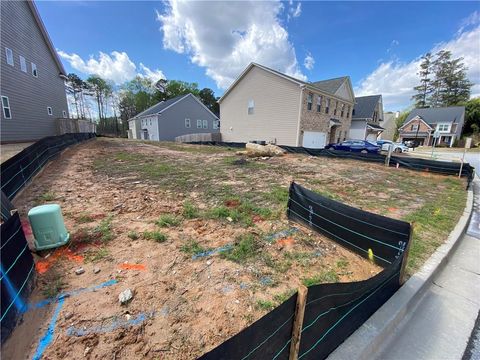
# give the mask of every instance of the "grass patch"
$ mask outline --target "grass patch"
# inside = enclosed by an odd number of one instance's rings
[[[337,274],[334,270],[330,269],[331,270],[326,270],[312,277],[302,279],[302,283],[307,287],[324,283],[334,283],[338,282],[339,278]]]
[[[147,231],[143,232],[143,238],[147,240],[152,240],[159,243],[162,243],[166,241],[168,237],[167,235],[161,232],[157,231]]]
[[[45,287],[42,290],[42,294],[47,298],[53,298],[55,297],[65,288],[66,284],[64,281],[62,276],[55,270],[53,270],[49,275],[48,279],[45,279],[46,283]]]
[[[99,237],[102,242],[108,242],[113,239],[114,236],[112,230],[112,224],[113,216],[109,215],[101,221],[99,225],[94,229],[94,231],[98,237]]]
[[[336,266],[340,269],[344,269],[347,268],[349,264],[348,260],[345,259],[341,259],[336,262]]]
[[[198,208],[192,203],[190,201],[186,201],[183,203],[182,216],[186,219],[192,219],[199,218],[200,216],[200,212]]]
[[[139,238],[139,234],[135,231],[131,231],[126,235],[132,240],[137,240]]]
[[[104,247],[100,247],[100,248],[88,250],[85,254],[85,261],[88,262],[97,262],[104,259],[109,258],[110,258],[110,254],[108,250]]]
[[[284,253],[284,257],[285,259],[297,262],[300,265],[304,267],[309,265],[312,257],[312,253],[308,252],[290,251],[292,252],[286,252]]]
[[[181,220],[177,217],[173,215],[169,214],[164,214],[163,216],[162,214],[156,222],[155,221],[156,225],[157,225],[161,227],[173,227],[178,226],[181,222]]]
[[[273,309],[274,309],[275,305],[272,301],[264,300],[257,300],[255,307],[259,310],[264,310],[269,311]]]
[[[264,195],[266,199],[274,202],[282,204],[286,204],[288,200],[289,196],[289,192],[288,188],[285,188],[280,186],[274,185],[269,192],[265,193]]]
[[[53,192],[50,192],[50,191],[40,195],[37,199],[38,201],[47,202],[47,201],[51,201],[55,200],[56,196],[57,195]]]
[[[231,261],[238,263],[243,263],[252,258],[256,256],[259,245],[256,239],[253,234],[243,234],[237,238],[235,243],[231,249],[221,252],[221,255],[225,258]]]
[[[82,224],[85,223],[90,223],[94,221],[94,218],[91,216],[87,214],[81,214],[77,219],[76,218],[77,222]]]
[[[188,254],[193,255],[197,255],[204,252],[208,250],[200,245],[196,240],[190,239],[190,240],[181,246],[181,251]]]
[[[277,304],[278,305],[282,304],[284,302],[289,299],[292,295],[296,293],[296,290],[292,289],[289,289],[279,294],[274,295],[274,300]]]

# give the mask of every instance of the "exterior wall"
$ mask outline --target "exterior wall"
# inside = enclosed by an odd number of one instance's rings
[[[26,1],[1,1],[1,46],[0,50],[1,66],[1,86],[0,91],[2,96],[8,96],[11,110],[11,119],[5,119],[1,109],[1,142],[18,141],[29,141],[56,134],[55,118],[63,118],[62,112],[66,111],[68,117],[68,110],[64,82],[59,76],[59,70]],[[7,65],[5,46],[13,50],[14,66]],[[21,70],[19,54],[26,59],[27,69],[26,73]],[[37,65],[38,77],[32,76],[31,62]],[[48,106],[52,107],[53,115],[48,115],[47,110]]]
[[[431,129],[422,121],[418,119],[414,118],[407,123],[399,130],[399,134],[400,142],[402,142],[408,139],[413,139],[417,138],[419,141],[424,143],[425,145],[430,144],[430,135]],[[411,130],[412,125],[416,125],[419,125],[418,133],[416,130]]]
[[[297,139],[299,107],[301,92],[299,85],[254,66],[236,85],[226,97],[220,102],[220,113],[222,140],[228,142],[247,142],[253,140],[262,140],[283,145],[298,146]],[[254,114],[248,115],[248,100],[254,100]]]
[[[394,113],[385,113],[384,116],[384,121],[381,121],[379,125],[383,127],[385,130],[381,133],[380,138],[380,139],[393,141],[394,139],[395,132],[396,126],[396,117]]]
[[[139,119],[134,119],[136,120],[131,120],[127,123],[129,123],[129,138],[134,139],[141,139],[141,135],[140,132],[141,128],[141,124]]]
[[[364,140],[366,135],[366,121],[364,120],[353,120],[351,123],[350,131],[349,135],[349,139],[351,139]]]
[[[306,131],[310,131],[323,132],[327,134],[327,143],[334,142],[343,141],[344,138],[348,138],[351,124],[351,119],[353,107],[353,103],[349,103],[346,101],[336,99],[327,95],[318,93],[306,89],[303,90],[301,118],[300,123],[300,135],[299,144],[302,144],[303,140],[303,133]],[[308,110],[308,98],[309,93],[313,94],[312,110]],[[317,102],[318,96],[322,96],[321,111],[317,113]],[[335,119],[340,121],[340,125],[331,127],[330,119]],[[328,114],[325,112],[327,99],[328,97],[330,100],[330,105]],[[341,115],[341,103],[345,103],[344,114],[343,118]],[[335,104],[338,100],[338,105],[336,115],[334,114]],[[348,106],[350,106],[349,112],[348,110]]]
[[[219,133],[221,129],[213,129],[213,125],[217,118],[201,104],[195,100],[192,96],[188,96],[164,111],[158,115],[158,126],[156,131],[158,138],[150,140],[169,141],[174,141],[176,137],[187,134],[208,133]],[[208,128],[197,128],[197,120],[207,120],[208,124]],[[185,119],[190,118],[191,128],[185,128]]]
[[[139,120],[140,124],[140,139],[150,140],[155,141],[159,141],[159,137],[158,116],[160,115],[150,115],[152,116],[147,116]],[[146,130],[148,134],[145,134],[145,130]]]

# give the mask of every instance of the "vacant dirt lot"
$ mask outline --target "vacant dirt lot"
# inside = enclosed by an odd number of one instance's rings
[[[44,353],[46,359],[112,358],[117,359],[148,358],[187,359],[194,358],[218,345],[256,320],[292,294],[300,283],[310,284],[365,279],[382,270],[374,264],[344,249],[328,239],[287,221],[285,214],[289,183],[293,180],[322,194],[366,210],[415,223],[414,240],[409,271],[413,271],[444,241],[463,210],[466,195],[463,182],[455,178],[415,172],[359,162],[292,155],[264,160],[240,159],[231,149],[162,143],[157,144],[108,139],[99,139],[68,150],[50,165],[14,202],[23,218],[32,206],[48,202],[60,203],[72,240],[69,247],[36,255],[38,287],[31,302],[68,292],[54,325],[54,337]],[[33,340],[22,335],[33,324],[24,321],[4,347],[6,355],[12,357],[24,346],[31,359],[56,307],[52,303],[48,318],[40,321]],[[121,306],[117,296],[127,288],[133,291],[133,299]],[[86,271],[82,275],[75,274],[80,266]],[[89,288],[81,292],[72,290]]]

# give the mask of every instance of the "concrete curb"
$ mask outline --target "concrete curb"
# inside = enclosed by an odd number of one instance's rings
[[[398,325],[416,306],[430,284],[438,273],[445,267],[463,235],[466,231],[473,208],[473,186],[470,186],[467,195],[466,207],[456,226],[450,234],[445,243],[436,250],[417,273],[416,273],[377,311],[343,343],[333,352],[329,355],[328,360],[363,359],[371,359],[374,354],[378,353],[385,341],[394,331]],[[479,182],[477,176],[473,182]]]

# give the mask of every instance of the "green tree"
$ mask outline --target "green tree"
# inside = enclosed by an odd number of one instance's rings
[[[395,140],[398,139],[399,135],[399,129],[404,123],[407,117],[411,110],[406,110],[402,112],[395,121],[396,128],[395,131],[394,137],[393,137]]]
[[[108,97],[112,94],[113,90],[112,86],[108,82],[97,75],[91,75],[86,81],[88,91],[90,95],[94,97],[97,103],[99,120],[101,120],[106,118],[107,107],[107,103]]]
[[[465,124],[463,130],[463,134],[468,135],[474,134],[478,134],[480,127],[480,98],[473,98],[468,101],[463,103],[465,107]]]
[[[199,93],[198,84],[196,83],[191,83],[183,81],[175,80],[170,80],[166,82],[165,91],[157,91],[155,96],[158,101],[162,101],[167,100],[173,98],[177,96],[184,95],[191,93],[198,97]]]
[[[211,111],[218,116],[219,114],[219,108],[218,99],[215,95],[212,89],[206,88],[202,88],[204,89],[200,90],[198,96],[202,103]]]
[[[427,107],[427,100],[429,96],[432,91],[432,81],[431,77],[433,72],[432,55],[431,53],[427,53],[422,57],[422,61],[420,65],[420,69],[418,73],[420,77],[420,84],[414,87],[416,94],[412,98],[415,102],[415,108],[423,108]]]

